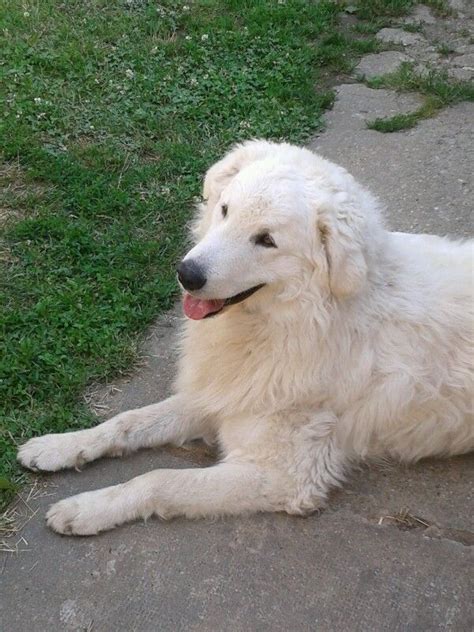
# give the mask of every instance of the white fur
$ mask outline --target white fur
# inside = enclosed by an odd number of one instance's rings
[[[244,302],[229,307],[211,319],[184,322],[176,394],[161,403],[121,414],[93,429],[32,439],[19,450],[19,460],[30,469],[55,470],[146,446],[180,443],[199,437],[218,441],[222,455],[221,463],[208,469],[158,470],[114,487],[87,493],[54,504],[47,516],[49,525],[60,533],[93,534],[139,517],[208,516],[265,510],[305,514],[322,506],[330,489],[342,482],[348,464],[361,459],[384,456],[410,462],[428,456],[450,456],[474,449],[472,345],[473,321],[472,241],[463,243],[434,236],[391,233],[385,229],[377,203],[345,170],[305,150],[286,144],[253,141],[240,145],[209,170],[204,183],[204,198],[194,228],[197,245],[186,255],[205,268],[208,281],[197,298],[227,298],[260,283],[267,284]],[[270,232],[278,248],[258,247],[251,238],[264,230]],[[222,217],[222,203],[228,206],[227,218]]]

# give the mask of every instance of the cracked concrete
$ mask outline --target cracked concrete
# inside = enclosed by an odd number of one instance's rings
[[[29,497],[16,508],[26,524],[8,540],[13,551],[0,559],[0,628],[6,632],[39,632],[132,630],[137,632],[174,631],[304,631],[333,632],[467,630],[474,628],[472,557],[474,535],[473,456],[426,462],[410,467],[376,465],[355,471],[345,488],[333,494],[328,510],[306,519],[277,514],[191,522],[183,519],[132,524],[94,538],[62,538],[46,529],[42,518],[49,503],[82,491],[117,483],[158,467],[184,468],[210,465],[216,457],[209,449],[197,444],[186,449],[168,448],[93,463],[81,471],[39,477]],[[366,129],[366,120],[412,110],[420,103],[418,95],[399,95],[386,90],[371,90],[362,84],[340,85],[335,106],[327,117],[327,130],[313,141],[312,148],[347,168],[384,201],[390,226],[400,230],[434,232],[459,237],[472,235],[474,148],[474,104],[459,104],[405,132],[387,135]],[[160,318],[143,343],[144,363],[130,378],[95,388],[88,394],[94,408],[104,416],[159,400],[169,393],[176,355],[174,342],[180,315],[179,307]]]
[[[338,100],[327,118],[330,128],[313,143],[313,148],[332,160],[340,163],[377,194],[385,205],[388,219],[394,229],[412,232],[430,232],[458,236],[472,236],[472,213],[474,197],[472,176],[474,161],[474,103],[463,103],[441,111],[436,117],[422,121],[413,129],[394,134],[383,134],[366,128],[366,121],[379,117],[392,116],[398,108],[399,113],[415,108],[415,101],[408,102],[405,98],[417,99],[416,95],[399,95],[387,90],[372,90],[360,84],[349,84],[338,87]]]
[[[364,56],[356,68],[356,75],[369,79],[395,72],[402,63],[411,62],[419,74],[425,75],[432,71],[446,71],[451,78],[462,81],[470,81],[474,79],[474,65],[473,61],[474,47],[474,3],[460,2],[461,9],[454,10],[452,14],[442,18],[436,17],[428,6],[418,5],[411,15],[401,20],[396,28],[382,28],[375,37],[386,47],[392,49]],[[417,26],[421,32],[410,32],[403,29],[408,26]]]

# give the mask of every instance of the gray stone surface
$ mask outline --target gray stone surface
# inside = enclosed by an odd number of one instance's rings
[[[283,515],[261,515],[214,521],[154,521],[131,525],[94,538],[62,538],[46,530],[40,519],[33,519],[23,531],[26,551],[7,558],[3,567],[0,618],[4,632],[55,632],[72,631],[114,632],[118,630],[142,632],[171,631],[310,631],[333,632],[467,630],[473,628],[470,611],[472,558],[469,548],[460,542],[460,533],[469,523],[471,461],[465,458],[443,463],[429,463],[405,470],[360,471],[346,490],[335,495],[331,507],[320,515],[305,520]],[[81,474],[74,472],[53,477],[57,497],[122,480],[155,467],[182,467],[189,464],[182,459],[159,451],[94,464]],[[456,539],[427,538],[422,528],[404,531],[383,518],[407,506],[426,520],[435,517],[441,527],[457,528]],[[42,515],[51,497],[44,497],[34,503]]]
[[[474,43],[472,44],[466,44],[464,39],[463,41],[460,45],[459,43],[455,49],[456,53],[464,55],[465,54],[474,54]]]
[[[417,12],[403,20],[408,24],[418,23],[422,27],[423,42],[404,49],[417,61],[424,61],[431,62],[433,69],[444,69],[449,70],[456,58],[450,53],[444,54],[433,60],[433,51],[438,52],[443,49],[460,54],[466,54],[473,51],[474,19],[474,2],[470,0],[466,2],[461,0],[458,4],[463,10],[454,10],[443,18],[431,15],[434,19],[419,20],[415,18]],[[416,11],[429,15],[419,7]]]
[[[451,64],[455,67],[450,69],[450,74],[456,78],[463,81],[470,81],[474,79],[474,53],[470,53],[453,57]]]
[[[448,0],[448,4],[450,8],[454,10],[456,13],[462,17],[466,15],[471,16],[471,18],[474,13],[474,9],[473,5],[472,0]]]
[[[448,74],[450,78],[455,79],[462,82],[471,81],[474,77],[474,70],[469,68],[458,67],[448,68]]]
[[[339,632],[430,632],[436,630],[463,632],[474,628],[472,557],[474,539],[473,456],[421,463],[412,467],[374,466],[357,469],[344,489],[334,493],[327,510],[306,520],[279,514],[237,517],[217,521],[155,520],[129,525],[93,538],[63,538],[46,529],[42,518],[49,503],[72,494],[117,483],[157,467],[200,467],[212,464],[216,457],[209,449],[197,444],[186,449],[168,448],[93,463],[81,471],[38,477],[29,497],[26,492],[16,508],[19,531],[7,539],[12,551],[0,558],[0,628],[1,632],[125,631],[142,632],[298,631]],[[372,90],[362,85],[340,85],[334,109],[327,116],[328,128],[312,145],[316,151],[346,167],[384,201],[392,228],[464,236],[472,234],[474,150],[473,136],[474,104],[460,104],[406,132],[386,135],[366,129],[366,120],[414,110],[422,101],[415,95],[399,95],[386,90]],[[180,315],[180,307],[159,319],[143,343],[143,362],[132,376],[113,384],[92,388],[87,395],[93,408],[104,416],[157,401],[168,395],[174,371],[176,333]]]
[[[421,34],[417,33],[408,32],[398,28],[383,28],[377,33],[376,38],[380,41],[384,43],[399,44],[405,46],[410,46],[424,44],[426,40]]]
[[[474,71],[474,52],[471,53],[460,55],[453,58],[453,64],[460,67],[469,69]]]
[[[403,62],[410,62],[412,58],[399,51],[385,51],[380,53],[365,55],[355,69],[355,73],[369,79],[391,73],[395,72]]]
[[[337,97],[334,109],[327,114],[326,119],[329,128],[321,138],[328,138],[330,134],[337,134],[341,136],[340,141],[344,138],[347,132],[365,132],[367,128],[367,121],[377,118],[392,116],[399,113],[408,113],[419,107],[423,102],[421,97],[415,94],[401,94],[387,89],[371,89],[362,84],[343,84],[336,89]],[[365,138],[365,134],[360,135]]]
[[[430,8],[424,5],[419,5],[415,7],[412,13],[405,21],[408,24],[432,24],[436,23],[436,18],[433,14]]]

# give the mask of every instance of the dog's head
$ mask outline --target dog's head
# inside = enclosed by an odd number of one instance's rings
[[[237,147],[208,171],[204,184],[204,197],[194,229],[197,242],[178,266],[178,278],[185,292],[184,311],[190,318],[199,319],[217,314],[226,307],[244,301],[254,307],[277,299],[288,300],[297,296],[310,285],[341,299],[362,291],[367,279],[367,261],[366,244],[367,214],[364,208],[374,202],[344,170],[306,150],[285,144],[276,144],[263,141],[252,141]]]

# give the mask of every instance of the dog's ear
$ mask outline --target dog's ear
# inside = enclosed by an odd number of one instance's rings
[[[207,172],[204,180],[203,191],[203,198],[208,201],[213,206],[216,204],[221,194],[224,189],[243,167],[256,160],[263,158],[271,152],[275,144],[264,140],[252,140],[235,146],[226,156],[211,167]]]
[[[205,176],[203,186],[203,199],[213,208],[217,202],[221,194],[224,189],[241,169],[243,165],[243,152],[241,147],[237,147],[222,159],[209,168]]]
[[[262,159],[272,151],[274,143],[262,140],[252,140],[235,146],[225,157],[213,165],[207,172],[204,179],[203,190],[203,202],[198,207],[198,214],[193,229],[193,233],[198,240],[205,234],[210,224],[212,211],[217,203],[222,192],[241,169],[256,160]]]
[[[333,295],[339,298],[349,297],[360,291],[366,282],[368,270],[363,248],[363,218],[344,213],[325,212],[320,210],[318,221],[318,228],[321,244],[326,258],[330,290]]]

